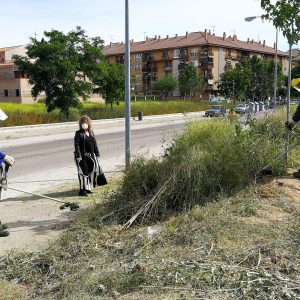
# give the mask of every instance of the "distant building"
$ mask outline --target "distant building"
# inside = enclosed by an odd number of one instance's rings
[[[177,36],[163,38],[159,36],[152,38],[147,38],[143,41],[135,42],[131,40],[131,73],[134,91],[137,93],[144,93],[150,90],[151,83],[161,77],[168,75],[178,77],[180,70],[180,65],[183,63],[193,64],[204,77],[207,82],[208,86],[203,96],[198,94],[194,95],[193,99],[197,100],[201,99],[206,100],[212,95],[218,96],[218,82],[222,73],[227,69],[233,68],[236,63],[247,59],[254,55],[267,59],[275,59],[275,47],[269,47],[264,42],[255,42],[254,40],[240,41],[236,35],[228,36],[224,32],[223,36],[216,36],[209,31],[205,30],[204,32],[194,32],[190,33],[186,32],[185,36]],[[31,95],[31,87],[25,74],[21,74],[17,67],[12,61],[13,54],[26,55],[26,46],[22,45],[12,47],[0,48],[0,102],[32,103],[34,101]],[[124,63],[124,52],[125,46],[122,41],[121,43],[111,43],[104,48],[104,53],[109,63],[116,62]],[[282,65],[283,73],[287,75],[288,69],[288,56],[286,52],[278,51],[278,62]],[[93,101],[103,101],[100,96],[95,95],[90,99]],[[173,93],[173,97],[179,97],[178,91]]]
[[[240,41],[236,35],[228,36],[224,32],[223,36],[216,36],[209,31],[205,30],[204,32],[196,32],[188,33],[187,31],[185,36],[164,37],[158,36],[151,38],[146,37],[144,41],[135,42],[131,39],[131,74],[134,84],[134,91],[137,93],[144,93],[149,91],[152,82],[163,76],[170,75],[178,78],[181,63],[188,63],[194,65],[204,77],[208,84],[208,88],[203,96],[199,95],[194,95],[193,99],[206,99],[212,95],[218,95],[218,82],[222,73],[227,69],[233,68],[236,63],[247,59],[254,55],[267,59],[275,60],[275,47],[269,47],[264,42],[255,42],[254,40]],[[116,62],[124,63],[124,52],[125,46],[122,41],[121,43],[111,43],[104,48],[104,53],[109,63]],[[288,67],[287,53],[278,50],[278,61],[282,66],[283,72],[287,75]],[[179,97],[178,91],[172,96]]]
[[[12,55],[26,55],[26,50],[24,45],[16,46],[4,48],[0,48],[0,102],[30,103],[34,101],[31,96],[31,88],[25,75],[21,73],[12,61]]]
[[[294,66],[296,61],[300,61],[300,49],[294,48],[296,49],[292,49],[292,65]],[[286,53],[288,54],[288,50]]]
[[[31,92],[32,87],[29,83],[28,79],[25,74],[23,74],[19,71],[17,66],[13,63],[12,58],[13,55],[19,55],[26,56],[26,45],[19,45],[21,46],[16,46],[4,48],[0,48],[0,102],[28,103],[33,103],[34,101]],[[103,102],[102,96],[98,95],[94,95],[90,97],[90,101],[97,102]],[[44,94],[40,94],[40,98],[44,98]]]

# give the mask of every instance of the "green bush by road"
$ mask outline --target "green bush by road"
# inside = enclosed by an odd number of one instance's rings
[[[71,109],[69,118],[67,118],[57,110],[50,113],[47,113],[45,105],[41,103],[29,104],[0,103],[0,108],[6,112],[9,117],[5,122],[1,122],[0,126],[4,127],[11,126],[29,125],[51,123],[73,121],[78,120],[81,115],[85,114],[89,115],[92,119],[103,119],[120,118],[125,116],[125,107],[124,103],[114,106],[113,110],[111,110],[110,106],[103,104],[84,103],[80,109]],[[170,101],[141,101],[137,102],[132,102],[132,117],[136,117],[138,112],[142,111],[144,115],[150,115],[167,114],[200,111],[206,110],[209,105],[208,102],[171,101]],[[232,106],[227,103],[228,108]]]

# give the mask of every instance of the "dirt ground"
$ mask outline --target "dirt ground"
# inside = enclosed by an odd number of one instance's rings
[[[10,235],[4,238],[0,238],[0,256],[9,250],[20,249],[39,250],[48,244],[48,242],[56,238],[63,229],[64,228],[64,224],[77,214],[77,212],[72,212],[68,209],[60,210],[60,204],[53,201],[40,198],[40,197],[27,195],[29,196],[19,196],[15,198],[9,198],[1,201],[1,216],[9,228]],[[59,186],[55,188],[55,191],[47,190],[41,192],[50,197],[62,199],[65,201],[76,202],[80,201],[77,196],[78,192],[74,185],[70,185],[66,186]]]

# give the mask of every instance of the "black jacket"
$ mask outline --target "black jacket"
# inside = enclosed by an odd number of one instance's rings
[[[296,111],[293,116],[292,119],[294,122],[299,122],[300,120],[300,104],[299,104]]]
[[[86,153],[85,148],[85,139],[87,136],[84,132],[84,130],[79,130],[77,131],[76,131],[74,139],[74,146],[75,150],[74,152],[75,158],[82,158],[84,157]],[[96,139],[93,131],[90,131],[90,135],[94,138],[95,146],[95,154],[98,158],[100,155],[99,150],[98,148]]]

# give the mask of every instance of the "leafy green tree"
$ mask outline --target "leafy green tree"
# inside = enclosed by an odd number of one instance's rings
[[[226,98],[231,98],[235,101],[246,101],[244,100],[260,101],[268,99],[273,93],[274,75],[274,71],[275,65],[274,61],[261,59],[256,56],[254,56],[249,59],[236,65],[234,69],[225,71],[221,76],[220,84],[219,86]],[[281,66],[278,66],[278,87],[281,88],[284,83],[284,78]]]
[[[175,90],[178,84],[177,80],[174,77],[170,76],[165,76],[152,83],[152,89],[161,93],[161,94],[165,101],[169,93]]]
[[[110,104],[113,110],[113,103],[118,105],[120,100],[124,98],[125,94],[125,72],[124,65],[119,63],[114,63],[110,65],[107,65],[104,74],[100,72],[93,75],[91,79],[93,83],[96,87],[94,92],[100,93],[105,100],[106,104]]]
[[[93,91],[93,83],[87,78],[91,78],[95,73],[104,68],[103,59],[103,40],[98,37],[90,39],[86,36],[85,31],[78,26],[75,31],[68,32],[68,34],[55,30],[49,32],[45,31],[44,34],[45,38],[42,38],[39,42],[36,38],[31,38],[31,42],[27,47],[27,57],[23,57],[17,55],[13,57],[15,63],[21,72],[26,73],[29,79],[29,83],[33,85],[31,93],[35,99],[44,92],[46,94],[45,102],[48,112],[58,108],[68,117],[70,108],[75,108],[80,106],[80,100],[87,100]],[[102,67],[98,67],[101,63]]]
[[[188,64],[181,64],[180,69],[178,80],[180,93],[185,97],[188,96],[191,98],[193,93],[198,92],[202,92],[206,89],[206,84],[202,74],[198,74],[197,68],[192,65]]]
[[[293,45],[298,43],[300,39],[300,5],[299,0],[277,0],[274,4],[274,1],[270,0],[261,0],[261,7],[267,12],[263,16],[263,18],[267,19],[273,22],[274,26],[281,29],[283,34],[287,39],[289,44]]]
[[[243,68],[239,65],[236,68],[225,71],[221,76],[220,84],[219,86],[222,91],[224,96],[227,98],[231,98],[234,102],[239,101],[245,101],[246,99],[247,89],[249,89],[250,85],[250,78],[248,70]]]

